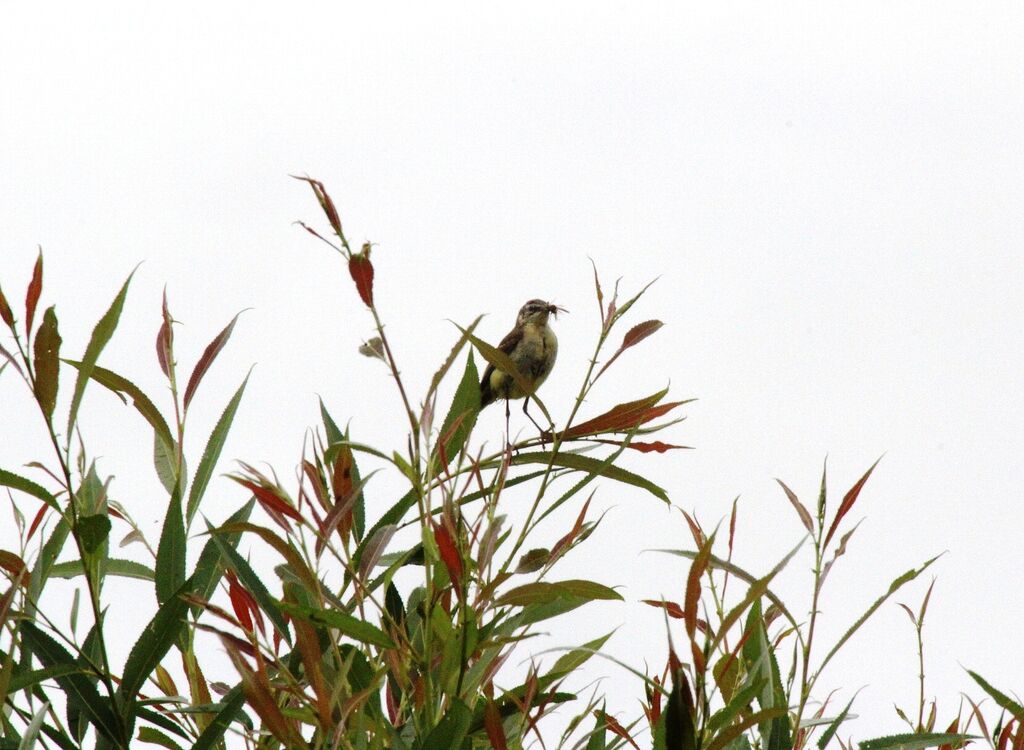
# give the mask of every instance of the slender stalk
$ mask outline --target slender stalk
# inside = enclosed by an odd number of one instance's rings
[[[101,667],[97,676],[103,683],[110,699],[116,715],[121,717],[120,702],[111,677],[110,663],[102,623],[103,618],[100,597],[99,581],[94,578],[86,560],[87,554],[79,534],[78,522],[77,495],[72,489],[72,480],[69,462],[62,451],[54,429],[51,416],[47,414],[39,400],[34,398],[46,423],[47,433],[61,468],[68,494],[68,516],[63,520],[70,521],[71,534],[75,542],[89,594],[89,598],[97,633],[97,643],[100,651]],[[36,376],[26,349],[15,331],[14,336],[19,353],[26,368],[28,381],[34,397],[36,386]]]

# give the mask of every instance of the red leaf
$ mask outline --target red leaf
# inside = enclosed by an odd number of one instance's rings
[[[276,494],[270,489],[243,478],[231,476],[231,478],[251,491],[263,507],[269,511],[280,515],[287,516],[299,522],[303,520],[301,514],[287,502]]]
[[[43,275],[43,259],[41,249],[35,264],[32,277],[26,293],[26,335],[31,339],[31,331],[35,313],[42,289]]]
[[[621,351],[633,346],[654,333],[664,325],[660,320],[651,320],[636,325],[625,334],[620,350]]]
[[[504,730],[501,719],[500,712],[493,700],[488,700],[485,705],[484,716],[484,724],[487,735],[493,750],[507,750],[507,744]]]
[[[656,452],[663,453],[673,449],[693,449],[689,446],[669,444],[659,441],[650,442],[632,441],[628,445],[624,445],[624,441],[620,441],[600,439],[595,441],[606,444],[629,448],[644,453]]]
[[[813,523],[809,513],[792,490],[781,480],[776,477],[776,482],[781,486],[790,502],[793,506],[807,531],[813,533]]]
[[[173,340],[173,333],[172,326],[173,320],[169,312],[167,300],[166,288],[163,295],[162,314],[162,322],[157,335],[156,344],[156,351],[159,365],[163,373],[166,377],[170,377],[170,365],[172,360]]]
[[[881,459],[880,457],[855,484],[847,493],[844,497],[824,541],[824,547],[826,547],[838,528],[840,522],[853,506],[866,482]]]
[[[653,600],[648,600],[646,599],[641,602],[651,606],[661,608],[671,617],[675,619],[684,619],[685,617],[682,609],[679,604],[673,602]]]
[[[326,191],[322,182],[306,177],[302,177],[291,175],[296,179],[307,182],[311,187],[326,216],[333,229],[339,237],[343,239],[342,227],[338,213],[332,200]]]
[[[705,541],[705,536],[700,526],[692,516],[684,510],[682,512],[688,524],[692,536],[697,546],[702,547]]]
[[[6,325],[13,328],[15,321],[13,314],[8,302],[1,289],[0,290],[0,317]]]
[[[569,547],[576,538],[582,529],[589,506],[594,494],[593,491],[587,499],[578,516],[571,530],[555,543],[550,553],[550,560],[554,561]]]
[[[6,550],[0,550],[0,567],[9,572],[14,578],[18,578],[25,569],[25,562],[16,554]]]
[[[241,313],[237,313],[231,321],[210,343],[197,363],[190,377],[184,396],[184,408],[187,409],[201,380],[217,356],[226,344]]]
[[[373,307],[373,284],[374,270],[369,258],[369,250],[368,245],[364,245],[363,253],[354,254],[349,257],[348,267],[350,275],[355,283],[360,297],[368,307]]]
[[[573,426],[558,436],[563,439],[604,432],[624,432],[661,416],[676,407],[691,402],[687,400],[655,405],[667,392],[663,391],[651,396],[631,402],[620,404],[600,415],[587,421]]]
[[[461,583],[463,575],[462,561],[451,535],[444,524],[434,523],[434,536],[442,559],[448,571],[452,581],[460,591],[461,598]]]
[[[701,592],[700,580],[707,569],[711,554],[711,549],[714,539],[714,534],[703,543],[691,566],[687,580],[684,603],[684,616],[687,633],[691,640],[695,637],[696,624]]]
[[[635,345],[655,332],[664,325],[661,321],[655,320],[651,320],[639,324],[630,329],[625,335],[622,343],[619,348],[607,362],[603,366],[595,378],[598,377],[614,363],[625,350]],[[611,320],[613,313],[613,306],[609,304],[609,313],[608,320]]]
[[[229,595],[233,610],[236,616],[246,630],[250,632],[254,630],[253,622],[250,615],[248,603],[244,595],[247,594],[238,582],[236,577],[233,571],[227,571],[226,575],[229,585]]]
[[[616,735],[628,741],[630,745],[639,750],[639,747],[625,728],[613,717],[602,711],[595,711],[594,713],[597,718],[604,721],[607,728]]]
[[[26,542],[30,540],[34,534],[46,513],[47,510],[50,506],[45,503],[43,503],[38,511],[29,527],[26,539]]]
[[[1014,721],[1012,718],[1003,729],[999,736],[999,740],[996,746],[998,750],[1006,750],[1010,739]]]

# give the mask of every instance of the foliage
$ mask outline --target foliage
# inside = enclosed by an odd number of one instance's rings
[[[932,559],[898,577],[823,655],[815,637],[820,592],[855,531],[846,520],[875,466],[832,509],[824,475],[814,514],[780,481],[814,549],[808,621],[800,621],[772,590],[772,582],[807,542],[801,541],[762,577],[733,564],[736,505],[729,521],[725,557],[714,554],[721,537],[684,512],[696,549],[671,552],[690,560],[682,601],[646,600],[673,621],[664,671],[644,679],[643,717],[625,724],[607,711],[603,696],[578,697],[578,672],[607,642],[611,632],[567,648],[550,665],[534,658],[520,671],[509,657],[546,622],[620,595],[607,583],[564,577],[560,561],[583,545],[602,521],[590,508],[597,481],[624,483],[668,504],[670,492],[620,464],[624,452],[663,453],[684,447],[647,438],[680,421],[666,390],[587,413],[595,385],[613,363],[662,327],[657,319],[636,323],[613,342],[644,291],[620,302],[617,283],[608,298],[593,269],[599,321],[592,355],[567,416],[558,426],[539,397],[530,395],[550,426],[539,434],[487,451],[473,437],[480,406],[478,357],[517,376],[506,355],[475,336],[478,319],[461,328],[420,400],[412,399],[378,308],[370,242],[353,252],[332,199],[319,181],[299,177],[311,187],[331,229],[329,239],[303,223],[302,227],[339,252],[377,334],[359,350],[385,364],[404,414],[397,450],[362,444],[320,403],[321,423],[303,444],[295,487],[243,461],[228,476],[250,499],[214,523],[202,511],[249,380],[244,375],[197,454],[190,453],[189,415],[203,380],[231,337],[238,315],[215,335],[186,377],[175,355],[175,320],[163,295],[154,361],[169,387],[163,403],[99,361],[125,310],[132,275],[122,283],[79,358],[67,358],[55,305],[41,310],[44,262],[40,252],[26,292],[23,322],[0,290],[0,316],[10,340],[0,347],[0,373],[15,374],[36,406],[53,455],[18,472],[0,467],[0,483],[10,493],[20,546],[0,552],[0,747],[211,748],[242,744],[252,748],[514,748],[551,742],[551,715],[563,711],[564,747],[730,750],[851,746],[839,736],[853,703],[827,717],[828,699],[814,703],[820,677],[831,659],[881,606],[931,565]],[[102,388],[132,407],[152,434],[153,469],[166,495],[159,540],[148,540],[90,454],[78,418],[84,399]],[[916,720],[907,719],[909,733],[862,742],[864,749],[964,746],[974,726],[998,750],[1024,747],[1024,708],[972,671],[971,677],[1004,713],[992,724],[974,701],[941,732],[925,702],[922,629],[931,587],[916,613],[905,605],[918,637],[921,680]],[[111,660],[111,639],[124,640],[116,618],[136,604],[110,596],[105,585],[113,575],[153,589],[155,607],[124,660]],[[199,633],[215,635],[238,675],[234,686],[208,681]],[[393,472],[404,488],[381,515],[369,517],[378,471]],[[574,520],[550,547],[536,547],[539,525],[564,505]],[[71,580],[75,590],[66,624],[43,593],[56,580]],[[145,561],[117,556],[111,543],[116,531]],[[503,511],[512,496],[526,497],[521,517]],[[66,413],[58,412],[60,384],[71,394]],[[254,563],[246,551],[256,547],[267,552]]]

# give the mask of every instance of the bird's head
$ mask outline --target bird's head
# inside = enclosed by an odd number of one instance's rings
[[[549,315],[553,314],[557,315],[558,312],[567,312],[567,310],[556,305],[540,299],[534,299],[529,301],[520,309],[517,320],[517,325],[522,325],[526,323],[532,323],[540,325],[546,325]]]

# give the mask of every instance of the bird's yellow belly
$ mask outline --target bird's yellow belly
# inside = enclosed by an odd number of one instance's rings
[[[553,368],[557,354],[557,339],[553,331],[546,325],[542,330],[533,325],[526,325],[523,338],[510,355],[524,381],[535,391],[544,381]],[[527,395],[509,374],[496,368],[490,376],[490,388],[499,398],[514,399],[522,398]]]

